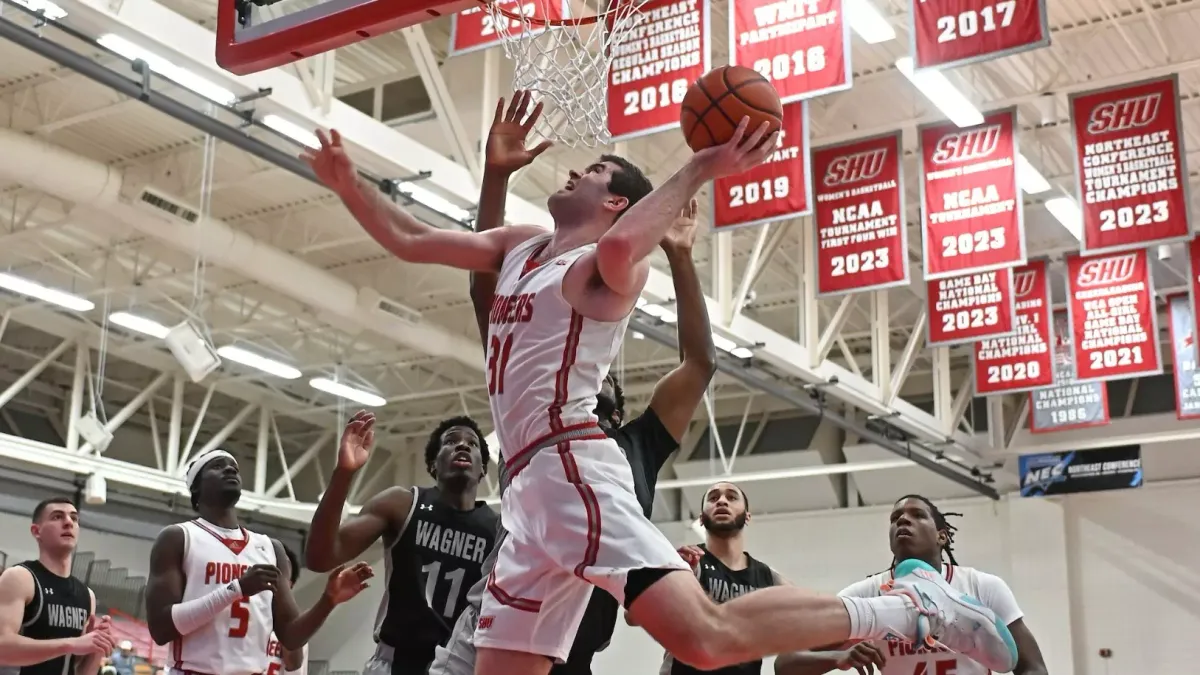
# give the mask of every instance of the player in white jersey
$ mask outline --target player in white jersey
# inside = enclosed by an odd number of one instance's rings
[[[946,518],[962,514],[943,513],[928,499],[919,495],[907,495],[898,500],[890,514],[889,540],[893,556],[893,567],[852,584],[840,592],[840,596],[864,598],[878,597],[892,587],[895,579],[895,563],[900,560],[914,558],[924,561],[937,570],[951,586],[976,598],[990,609],[1010,629],[1019,653],[1013,671],[1017,675],[1045,675],[1047,671],[1038,643],[1023,620],[1023,615],[1010,588],[1000,577],[957,564],[953,551],[953,537],[956,529]],[[854,668],[864,675],[877,668],[885,675],[990,675],[987,667],[965,656],[952,653],[941,645],[917,643],[893,637],[861,642],[834,650],[782,655],[775,660],[775,675],[819,675],[833,670]]]
[[[278,583],[289,578],[291,567],[280,543],[263,534],[250,532],[239,525],[235,506],[241,495],[241,480],[236,458],[221,449],[198,456],[186,469],[186,484],[190,487],[192,504],[200,518],[163,529],[151,550],[150,571],[146,592],[147,626],[156,644],[172,643],[168,661],[172,675],[261,675],[268,669],[267,647],[273,631],[285,648],[297,649],[307,643],[336,605],[357,596],[373,573],[365,562],[331,574],[322,598],[306,612],[299,612],[287,583]]]
[[[568,180],[548,201],[554,231],[521,224],[480,232],[437,229],[416,219],[359,177],[336,132],[317,131],[321,148],[304,152],[317,177],[336,192],[367,233],[404,261],[439,264],[500,275],[488,327],[487,375],[492,411],[511,483],[502,506],[502,520],[510,535],[500,548],[474,637],[479,675],[530,675],[547,673],[553,660],[565,661],[594,583],[624,603],[632,619],[679,659],[706,671],[774,654],[897,632],[922,640],[929,632],[1006,670],[1015,655],[1006,629],[986,610],[973,605],[941,580],[912,574],[916,564],[903,563],[896,594],[868,600],[822,596],[793,587],[766,589],[718,606],[709,599],[673,546],[645,517],[635,495],[629,462],[596,424],[596,399],[649,273],[649,258],[678,215],[704,184],[718,177],[740,174],[771,157],[779,141],[765,123],[748,134],[749,119],[742,119],[730,143],[700,151],[657,190],[629,161],[607,154]],[[533,124],[526,120],[520,139]]]
[[[298,650],[290,650],[283,647],[272,632],[267,650],[269,661],[267,670],[265,675],[278,675],[282,674],[291,675],[307,675],[308,648],[307,643]],[[294,552],[285,545],[283,547],[291,568],[289,587],[293,589],[300,576],[300,564]]]

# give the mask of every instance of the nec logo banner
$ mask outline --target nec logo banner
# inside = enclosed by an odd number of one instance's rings
[[[1054,346],[1048,269],[1046,260],[1034,261],[1013,271],[1013,290],[1016,328],[1012,335],[982,339],[974,343],[975,392],[983,395],[1032,390],[1055,384]]]
[[[1019,458],[1020,487],[1022,496],[1047,496],[1139,487],[1143,484],[1140,445],[1125,445],[1085,451],[1023,455]]]
[[[1045,0],[963,0],[943,1],[909,0],[914,65],[915,69],[932,68],[942,69],[1023,52],[1051,44]]]
[[[1071,96],[1069,105],[1075,146],[1077,185],[1083,219],[1082,251],[1087,254],[1142,248],[1152,244],[1178,240],[1188,237],[1192,231],[1187,211],[1188,198],[1186,156],[1183,147],[1177,93],[1177,76],[1172,76]]]
[[[1147,254],[1144,249],[1132,252],[1089,257],[1078,255],[1067,256],[1068,298],[1068,311],[1073,340],[1073,352],[1076,380],[1084,382],[1131,378],[1160,373],[1162,369],[1158,333],[1154,291]]]
[[[816,240],[813,254],[818,272],[818,294],[824,296],[867,290],[876,290],[908,283],[907,235],[904,220],[904,195],[901,166],[901,136],[895,133],[813,150],[811,160],[814,182],[812,190],[814,203],[813,214]]]
[[[1025,263],[1025,245],[1020,192],[1017,179],[1017,151],[1015,135],[1015,109],[989,113],[979,126],[962,129],[949,122],[922,127],[919,132],[921,168],[923,246],[927,280],[1021,265]]]

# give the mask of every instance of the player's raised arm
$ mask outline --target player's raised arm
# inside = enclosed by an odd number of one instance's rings
[[[351,213],[373,239],[397,257],[408,262],[440,264],[472,271],[498,271],[505,255],[511,247],[542,232],[539,228],[528,226],[505,228],[488,233],[463,232],[434,227],[420,221],[388,199],[372,184],[361,178],[345,150],[339,133],[333,129],[328,135],[322,130],[317,130],[320,149],[306,149],[302,157],[312,168],[318,179],[338,195]]]
[[[775,150],[777,139],[775,134],[767,137],[768,125],[766,121],[747,136],[749,119],[744,117],[730,141],[695,153],[684,166],[660,186],[635,204],[599,239],[597,249],[597,269],[605,285],[617,294],[627,296],[640,292],[645,272],[638,267],[661,241],[680,212],[705,183],[723,176],[739,174],[763,162]]]
[[[509,179],[514,172],[531,163],[552,145],[550,141],[544,141],[532,148],[526,148],[526,138],[541,114],[543,106],[540,102],[529,112],[530,91],[515,91],[506,111],[503,97],[498,102],[485,149],[485,165],[475,226],[475,232],[486,232],[503,226]],[[476,272],[471,275],[470,292],[481,340],[486,342],[488,330],[488,317],[498,277],[494,273]]]
[[[656,384],[649,406],[678,445],[716,370],[716,353],[707,309],[692,254],[696,233],[697,202],[693,198],[676,218],[662,243],[672,274],[677,307],[678,327],[677,331],[682,362]]]
[[[304,612],[300,612],[292,595],[290,584],[282,583],[275,586],[272,601],[273,627],[276,636],[283,649],[294,650],[302,649],[322,625],[336,606],[351,599],[368,586],[367,582],[373,575],[373,571],[367,563],[359,562],[349,567],[338,567],[329,575],[325,590],[315,605]],[[288,580],[291,575],[291,563],[281,543],[273,540],[280,577]]]
[[[327,572],[359,556],[373,543],[386,535],[399,533],[411,508],[413,496],[409,490],[397,486],[386,489],[364,504],[359,513],[342,521],[343,511],[355,473],[365,465],[373,446],[375,417],[370,413],[360,410],[347,424],[340,442],[337,466],[314,514],[304,552],[306,567],[317,572]]]

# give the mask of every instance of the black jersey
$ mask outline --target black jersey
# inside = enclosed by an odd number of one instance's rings
[[[436,646],[445,642],[456,619],[466,605],[465,597],[468,590],[482,578],[481,567],[494,545],[499,515],[480,500],[470,511],[455,510],[440,499],[440,491],[436,488],[414,489],[413,505],[403,530],[385,554],[386,587],[375,639],[394,649],[393,672],[423,672],[433,658]]]
[[[732,570],[701,545],[705,552],[698,564],[697,575],[704,590],[714,602],[720,604],[755,590],[775,586],[775,575],[769,566],[746,554],[747,566],[741,570]],[[699,673],[716,673],[720,675],[757,675],[761,672],[762,660],[735,665],[712,671],[702,671],[675,660],[668,654],[664,663],[663,673],[671,675],[695,675]]]
[[[91,598],[87,586],[73,576],[61,577],[50,571],[37,560],[19,563],[32,574],[34,582],[34,592],[32,600],[25,606],[19,635],[36,640],[61,639],[79,637],[84,633],[91,613]],[[63,675],[73,672],[72,657],[63,656],[38,664],[8,669],[0,668],[0,673],[27,675]]]

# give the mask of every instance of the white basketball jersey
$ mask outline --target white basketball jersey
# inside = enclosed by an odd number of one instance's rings
[[[991,671],[967,657],[941,648],[931,649],[923,645],[918,647],[907,641],[878,640],[873,643],[885,654],[887,661],[881,675],[988,675]],[[943,565],[943,574],[951,586],[959,591],[980,599],[1002,597],[1011,598],[1011,592],[1000,578],[971,568],[952,565]],[[890,570],[853,584],[840,592],[840,596],[863,597],[876,597],[882,595],[881,586],[892,577]],[[1014,601],[1004,602],[1011,607],[994,607],[985,602],[1006,624],[1022,617]],[[998,584],[1003,587],[1002,593],[994,587]]]
[[[566,273],[577,259],[595,248],[594,244],[580,247],[536,265],[535,261],[550,241],[551,234],[535,237],[514,248],[504,260],[489,316],[489,330],[486,366],[491,408],[501,446],[508,458],[558,432],[596,423],[594,408],[605,377],[622,344],[629,317],[616,322],[604,322],[583,318],[563,296],[562,284]]]
[[[273,632],[272,592],[265,591],[248,598],[240,598],[210,623],[172,643],[171,662],[173,669],[211,675],[253,675],[266,673],[268,666],[268,644]],[[182,600],[186,602],[206,595],[238,579],[250,566],[258,564],[277,565],[273,541],[266,535],[245,531],[229,531],[200,519],[179,524],[185,535],[184,569],[185,585]]]
[[[301,664],[299,669],[290,671],[286,670],[283,659],[282,647],[273,632],[270,637],[267,653],[268,651],[269,664],[265,675],[307,675],[308,649],[307,644],[302,649]]]

